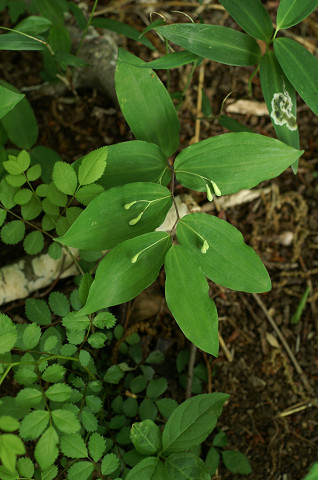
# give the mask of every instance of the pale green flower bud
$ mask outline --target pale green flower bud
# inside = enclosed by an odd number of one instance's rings
[[[144,211],[142,212],[135,218],[129,221],[129,225],[133,226],[137,224],[141,218],[144,212]]]
[[[124,207],[125,210],[131,209],[129,208],[136,203],[137,203],[137,201],[133,201],[133,202],[125,204]]]
[[[215,195],[220,196],[222,195],[220,190],[216,183],[211,180],[211,182]]]
[[[213,198],[212,193],[208,185],[206,184],[207,199],[211,202],[213,201]]]
[[[209,245],[207,241],[205,239],[201,248],[201,252],[204,254],[206,253],[209,248]]]

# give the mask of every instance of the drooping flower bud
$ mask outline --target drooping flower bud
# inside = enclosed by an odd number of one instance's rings
[[[131,206],[135,204],[136,202],[137,204],[137,201],[133,201],[133,202],[125,204],[124,207],[125,210],[129,210]]]
[[[220,196],[222,195],[220,190],[216,183],[211,180],[211,182],[215,195]]]
[[[131,262],[132,264],[136,263],[137,260],[141,252],[137,253],[133,258],[132,256]]]
[[[213,198],[212,193],[208,185],[206,184],[207,199],[211,202],[213,201]]]
[[[144,212],[143,210],[138,216],[130,220],[129,223],[130,226],[133,226],[137,224],[141,218]]]
[[[209,248],[209,245],[207,241],[205,239],[201,248],[201,253],[205,254]]]

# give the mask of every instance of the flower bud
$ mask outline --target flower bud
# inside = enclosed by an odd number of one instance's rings
[[[204,254],[206,253],[209,248],[209,245],[207,241],[205,239],[201,248],[201,252]]]
[[[144,212],[143,210],[138,216],[133,219],[129,221],[129,225],[133,226],[137,224],[141,218]]]

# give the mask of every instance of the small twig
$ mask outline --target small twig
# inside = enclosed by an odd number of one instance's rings
[[[187,399],[191,397],[193,378],[193,371],[196,357],[197,347],[193,344],[191,343],[190,351],[190,355],[188,367],[187,382],[186,395],[186,399]]]
[[[313,395],[313,391],[304,372],[296,359],[287,342],[285,338],[278,327],[276,323],[269,313],[264,304],[261,300],[258,295],[253,293],[252,295],[264,313],[267,319],[276,333],[278,337],[285,349],[298,374],[299,374],[301,380],[307,392]]]
[[[195,134],[194,138],[193,143],[195,143],[199,142],[200,138],[201,116],[202,118],[202,91],[204,83],[205,66],[202,64],[199,69],[199,80],[198,84],[197,103],[197,107],[195,126]]]
[[[227,347],[225,342],[223,338],[220,333],[219,331],[218,333],[219,341],[221,346],[228,361],[231,362],[233,361],[233,357],[231,353]]]
[[[208,393],[212,393],[212,375],[211,364],[209,360],[209,358],[206,352],[203,352],[203,355],[205,362],[207,370],[208,378],[208,385],[207,387]]]

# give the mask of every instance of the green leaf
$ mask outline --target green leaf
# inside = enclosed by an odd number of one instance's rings
[[[197,346],[201,349],[215,356],[218,356],[218,320],[217,311],[214,303],[208,294],[209,286],[200,268],[191,255],[184,247],[174,245],[167,254],[165,260],[166,281],[165,288],[166,300],[169,308],[179,326],[186,337]],[[200,327],[198,329],[198,320]]]
[[[116,319],[114,315],[109,312],[99,312],[93,320],[93,325],[100,329],[107,328],[111,328],[115,326],[117,320]]]
[[[102,28],[110,30],[123,35],[128,38],[132,39],[141,43],[146,46],[152,50],[155,50],[155,48],[149,40],[145,37],[141,37],[140,33],[138,30],[131,26],[113,19],[99,18],[94,18],[91,24],[98,28]]]
[[[86,185],[91,184],[97,181],[103,174],[106,167],[106,163],[108,152],[108,147],[102,147],[98,149],[91,152],[84,157],[81,162],[79,167],[78,174],[79,185]]]
[[[130,390],[134,393],[136,394],[141,392],[146,389],[147,384],[147,380],[143,375],[139,375],[131,380],[130,385]]]
[[[86,185],[78,189],[75,195],[75,198],[81,203],[86,206],[98,195],[104,191],[103,187],[101,185],[97,184],[93,184],[89,185]]]
[[[41,480],[53,480],[57,478],[58,474],[58,469],[56,465],[51,465],[51,466],[41,472]]]
[[[56,430],[52,426],[48,426],[50,427],[44,432],[39,440],[36,445],[34,453],[35,458],[43,471],[52,465],[56,459],[58,455],[58,450],[57,446],[59,439]]]
[[[43,234],[39,231],[34,231],[26,235],[24,240],[23,245],[24,248],[26,253],[30,255],[35,255],[37,254],[43,249],[44,245],[44,238]]]
[[[23,98],[15,107],[15,108],[5,115],[1,120],[3,126],[7,133],[9,138],[14,145],[20,148],[29,149],[36,143],[38,136],[38,129],[36,119],[32,109],[27,99]],[[0,79],[0,84],[5,87],[16,93],[21,93],[17,89]]]
[[[95,332],[95,333],[90,335],[87,341],[92,347],[98,349],[103,347],[107,339],[107,337],[104,333],[100,332]]]
[[[242,124],[236,120],[226,115],[221,115],[218,119],[219,123],[224,127],[230,131],[233,132],[246,132],[253,133],[251,129]]]
[[[0,437],[0,459],[4,467],[9,469],[11,471],[15,471],[16,460],[16,456],[25,454],[26,452],[24,444],[18,436],[11,434],[2,434]]]
[[[19,429],[19,424],[18,420],[11,416],[3,415],[4,416],[0,416],[0,429],[7,432],[13,432]]]
[[[171,246],[171,238],[166,232],[152,232],[121,243],[103,258],[96,271],[95,279],[90,289],[86,305],[79,311],[80,315],[94,312],[100,309],[119,304],[129,301],[154,282],[157,277],[164,260],[166,252]]]
[[[44,182],[49,183],[52,181],[52,174],[54,165],[57,161],[61,161],[60,156],[53,150],[47,147],[40,145],[42,146],[37,146],[30,152],[33,165],[34,164],[39,163],[42,168],[41,177]]]
[[[38,390],[34,388],[25,388],[21,390],[20,390],[17,395],[16,400],[17,405],[22,406],[26,408],[34,407],[38,406],[41,401],[43,398],[41,391]]]
[[[84,441],[82,437],[78,432],[73,434],[65,434],[61,436],[60,441],[60,448],[62,453],[67,456],[71,458],[84,458],[88,457],[88,453]]]
[[[262,262],[253,249],[245,244],[243,236],[237,229],[227,222],[218,218],[218,217],[201,213],[188,214],[180,220],[177,227],[177,237],[180,244],[189,251],[191,257],[200,267],[205,276],[222,286],[236,290],[247,292],[262,292],[270,290],[271,284],[268,273]],[[203,250],[204,241],[207,247]]]
[[[67,315],[70,311],[70,305],[69,301],[65,295],[63,293],[54,291],[56,292],[51,292],[49,296],[49,305],[52,311],[56,314],[62,317]]]
[[[84,427],[88,432],[92,432],[96,431],[98,427],[98,423],[96,417],[89,411],[84,409],[88,407],[84,407],[81,414],[81,421]]]
[[[56,243],[52,243],[49,247],[48,252],[49,255],[53,260],[57,260],[61,258],[63,253],[61,245]]]
[[[4,225],[1,230],[1,240],[5,243],[10,245],[14,245],[18,243],[23,239],[25,232],[25,224],[20,220],[13,220]]]
[[[102,193],[94,199],[75,221],[65,235],[57,239],[60,243],[78,248],[102,250],[111,248],[123,241],[153,230],[162,223],[172,203],[171,194],[167,188],[156,184],[138,182],[112,188]]]
[[[89,453],[92,458],[94,462],[98,462],[102,456],[106,449],[106,440],[98,433],[95,432],[90,436],[88,444]]]
[[[79,360],[82,366],[87,367],[91,361],[92,359],[91,355],[85,350],[81,350],[79,354]]]
[[[36,164],[34,165],[28,169],[27,173],[27,177],[29,181],[34,181],[38,179],[41,175],[41,173],[42,169],[40,164]]]
[[[19,433],[21,437],[25,440],[34,440],[39,437],[46,427],[49,421],[49,412],[44,410],[35,410],[30,413],[22,420]]]
[[[70,34],[68,29],[63,25],[53,25],[50,29],[48,39],[49,44],[54,52],[60,52],[70,53],[71,48],[72,44]]]
[[[77,312],[71,312],[65,316],[62,321],[62,325],[66,328],[73,331],[80,331],[85,330],[89,327],[90,321],[88,317],[83,315],[81,316],[77,315]]]
[[[174,52],[149,62],[145,64],[134,64],[140,68],[164,69],[177,68],[184,65],[195,62],[195,61],[201,59],[198,56],[188,51],[183,51],[181,52]]]
[[[262,56],[260,71],[260,77],[262,90],[275,132],[280,140],[299,150],[299,134],[296,119],[297,111],[296,98],[296,94],[295,90],[284,74],[275,56],[274,52],[269,51]],[[298,160],[293,166],[293,169],[297,171]]]
[[[198,445],[206,439],[213,429],[221,413],[224,402],[228,399],[229,395],[221,393],[214,393],[210,394],[200,394],[187,400],[176,408],[169,418],[163,432],[163,450],[167,453],[181,452],[194,446]]]
[[[22,188],[15,194],[14,199],[15,203],[19,205],[23,205],[27,203],[31,200],[33,194],[31,190]]]
[[[20,175],[6,175],[6,181],[11,185],[15,187],[19,187],[23,185],[26,181],[26,179],[24,175],[22,174],[18,174]],[[6,162],[3,162],[3,166],[6,163]],[[9,164],[10,162],[10,161],[8,162]]]
[[[0,37],[0,50],[9,50],[18,51],[22,50],[27,51],[42,51],[48,49],[43,41],[44,40],[35,40],[35,38],[31,38],[26,36],[22,34],[11,32],[13,33],[3,34]]]
[[[248,459],[242,452],[231,450],[222,450],[222,458],[225,465],[228,470],[233,473],[244,474],[248,474],[252,472],[252,469]]]
[[[55,185],[60,191],[68,195],[74,195],[77,185],[77,178],[76,173],[72,165],[61,161],[55,163],[53,170],[52,178]]]
[[[18,189],[17,188],[10,185],[8,183],[5,178],[3,178],[0,183],[0,200],[5,208],[10,209],[15,206],[14,197],[14,196]]]
[[[107,168],[102,176],[97,182],[107,189],[116,186],[121,186],[128,183],[141,182],[148,182],[159,183],[163,185],[167,185],[171,178],[171,173],[168,167],[166,158],[162,153],[160,149],[157,145],[143,141],[135,140],[108,146]]]
[[[210,480],[211,476],[208,471],[208,469],[204,462],[196,455],[190,452],[184,452],[180,453],[175,453],[171,455],[167,458],[165,462],[165,466],[167,471],[167,478],[172,478],[176,480],[187,480],[191,479],[202,480]]]
[[[62,366],[57,363],[47,367],[43,373],[42,372],[41,378],[46,382],[48,382],[53,383],[58,382],[63,379],[66,371],[64,367]]]
[[[25,96],[24,94],[16,93],[2,86],[0,86],[0,119],[3,117],[17,105]]]
[[[167,389],[168,385],[167,383],[167,379],[163,377],[157,379],[151,380],[147,387],[146,393],[147,397],[152,398],[150,399],[155,399],[162,395]]]
[[[282,69],[290,82],[302,98],[316,115],[318,115],[318,104],[317,85],[315,80],[318,76],[318,62],[317,58],[301,45],[292,39],[286,38],[279,38],[274,40],[274,51]]]
[[[45,301],[40,299],[30,298],[25,300],[25,313],[29,321],[37,323],[39,325],[51,325],[51,313]]]
[[[171,398],[163,398],[156,401],[156,407],[157,405],[159,411],[164,418],[169,418],[172,413],[178,406],[178,405],[177,401]]]
[[[226,10],[241,27],[251,36],[266,42],[271,39],[273,32],[273,25],[270,16],[260,0],[220,0],[220,3],[224,6]]]
[[[78,27],[82,30],[84,30],[87,24],[87,21],[80,7],[73,2],[68,2],[68,6],[70,10],[73,14],[76,20]]]
[[[17,339],[17,328],[8,316],[4,314],[0,313],[0,355],[11,351],[15,344]]]
[[[161,462],[158,457],[150,457],[142,460],[131,470],[129,472],[127,476],[126,475],[126,480],[163,480],[167,479],[165,466]]]
[[[120,380],[124,377],[124,372],[119,365],[113,365],[107,369],[105,374],[104,376],[104,380],[106,383],[117,384],[121,381]]]
[[[27,16],[29,17],[25,18],[17,24],[14,28],[15,30],[31,35],[37,35],[42,33],[48,30],[52,24],[53,23],[49,20],[43,17],[39,16]]]
[[[301,2],[298,0],[280,0],[279,6],[278,8],[276,21],[277,25],[277,30],[283,29],[287,29],[299,23],[309,15],[313,12],[313,11],[318,5],[318,0],[302,0]]]
[[[299,158],[303,152],[295,149],[276,139],[257,134],[241,132],[243,133],[229,133],[206,139],[199,143],[190,146],[185,149],[177,156],[174,166],[177,179],[180,183],[188,188],[200,191],[204,191],[211,186],[211,180],[217,185],[222,195],[233,193],[245,188],[252,188],[262,181],[276,177]]]
[[[122,409],[123,412],[127,417],[132,418],[136,416],[138,412],[138,403],[136,399],[134,398],[130,398],[130,397],[126,399],[123,404]]]
[[[215,475],[215,473],[219,465],[220,460],[220,456],[217,450],[213,447],[212,446],[209,450],[205,460],[206,465],[210,474],[211,475]]]
[[[49,400],[56,402],[64,402],[70,398],[72,391],[71,387],[67,384],[63,383],[58,383],[49,387],[45,392],[46,395]]]
[[[88,395],[85,400],[86,400],[87,407],[94,413],[98,413],[102,408],[103,407],[103,403],[101,399],[99,397],[92,395]]]
[[[42,206],[40,201],[34,194],[33,196],[29,202],[21,207],[21,214],[24,220],[32,220],[39,216],[42,211]]]
[[[34,0],[34,4],[41,15],[42,16],[49,19],[53,24],[63,24],[64,22],[64,16],[63,11],[59,4],[59,2],[52,2],[49,0]]]
[[[316,480],[318,473],[318,463],[316,462],[312,467],[309,472],[304,479],[305,480]]]
[[[17,469],[21,477],[30,478],[32,478],[34,473],[34,465],[30,458],[22,457],[17,460]]]
[[[159,451],[162,447],[162,443],[161,434],[159,427],[151,420],[148,419],[141,422],[133,424],[131,429],[130,438],[136,449],[140,453],[144,455],[152,455]]]
[[[0,226],[2,226],[5,220],[7,215],[7,211],[3,209],[0,208]]]
[[[154,421],[155,421],[158,412],[157,408],[155,404],[152,400],[145,398],[141,403],[139,407],[139,416],[141,420],[145,420],[148,419]]]
[[[109,475],[119,468],[120,464],[117,455],[111,453],[104,456],[101,465],[101,471],[103,475]]]
[[[80,430],[80,425],[79,421],[73,412],[66,410],[59,409],[52,411],[52,417],[53,421],[58,429],[62,432],[70,434],[71,433],[75,433]]]
[[[67,476],[68,480],[87,480],[91,475],[94,469],[94,465],[90,462],[86,461],[79,461],[81,462],[77,462],[70,467],[67,472]]]
[[[68,202],[68,198],[66,194],[61,192],[55,185],[52,181],[47,187],[47,190],[46,195],[48,199],[53,205],[62,207],[66,207],[66,206]]]
[[[116,91],[120,107],[126,120],[135,136],[139,140],[144,140],[156,144],[167,157],[173,154],[177,149],[179,142],[179,134],[180,124],[173,104],[169,94],[153,70],[146,68],[142,69],[130,64],[133,63],[142,65],[145,63],[140,59],[120,48],[119,50],[115,78]],[[156,105],[155,110],[152,105]]]
[[[225,64],[229,65],[244,66],[255,64],[259,62],[261,53],[260,49],[256,41],[247,35],[232,29],[221,26],[201,24],[192,24],[194,23],[184,24],[180,23],[178,24],[168,25],[154,28],[158,33],[168,40],[199,56]]]
[[[24,331],[23,336],[23,342],[26,348],[27,349],[31,349],[35,347],[38,343],[41,336],[41,328],[37,325],[34,323],[29,325],[28,325]]]

